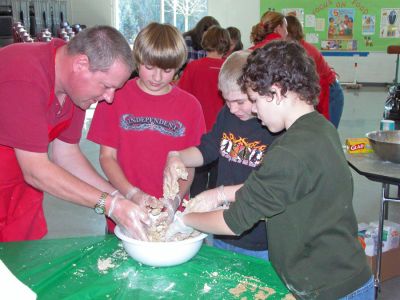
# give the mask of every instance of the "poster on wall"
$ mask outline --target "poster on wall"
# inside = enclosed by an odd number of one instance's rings
[[[321,50],[338,51],[356,51],[357,49],[357,40],[324,40],[322,41],[321,42]]]
[[[299,21],[300,21],[304,28],[304,9],[302,8],[284,8],[286,9],[282,9],[282,14],[286,16],[293,16],[297,17]]]
[[[328,27],[328,39],[333,40],[337,39],[340,40],[349,40],[353,39],[353,27],[355,10],[352,8],[332,8],[334,9],[329,9],[328,14],[328,20],[329,24]]]
[[[375,16],[371,15],[362,15],[362,35],[373,35],[375,32],[375,24],[376,24],[375,20]]]
[[[400,37],[400,8],[382,8],[381,11],[380,35],[381,38],[393,38]]]

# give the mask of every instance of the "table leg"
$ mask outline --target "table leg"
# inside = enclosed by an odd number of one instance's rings
[[[389,194],[389,185],[384,183],[382,185],[382,190],[380,210],[378,229],[377,253],[377,255],[375,273],[375,279],[374,283],[375,287],[375,297],[377,298],[380,291],[380,287],[381,283],[380,281],[381,277],[381,267],[382,249],[383,229],[385,214],[386,216],[388,207],[386,202],[386,198],[385,196]]]
[[[389,197],[390,188],[390,184],[386,183],[382,183],[382,187],[381,202],[379,219],[378,230],[377,253],[375,276],[374,287],[375,285],[375,298],[377,299],[379,293],[381,288],[381,269],[382,255],[383,233],[384,221],[388,214],[389,208],[389,202],[400,203],[400,198],[397,194],[397,198]]]

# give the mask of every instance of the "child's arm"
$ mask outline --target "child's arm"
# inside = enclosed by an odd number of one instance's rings
[[[179,183],[179,194],[182,199],[184,195],[186,195],[188,191],[193,180],[194,172],[193,167],[201,166],[203,162],[203,158],[201,152],[195,147],[191,147],[180,151],[169,151],[164,169],[164,177],[163,181],[164,193],[164,197],[166,197],[165,189],[173,191],[175,195],[169,195],[173,198],[175,197],[176,193],[178,193],[177,187],[177,183]],[[187,170],[188,177],[183,176],[186,172]],[[186,180],[179,180],[184,179]]]
[[[119,190],[122,195],[127,195],[131,191],[133,187],[127,179],[124,174],[117,160],[117,149],[103,145],[100,145],[100,156],[99,158],[101,167],[107,177],[113,186]]]
[[[128,180],[125,175],[120,166],[117,160],[117,149],[103,145],[100,145],[100,164],[105,174],[110,182],[121,194],[125,196],[125,198],[133,201],[140,206],[145,207],[149,203],[154,200],[151,196],[145,193],[138,188],[133,186]]]
[[[179,151],[178,152],[179,156],[184,165],[188,168],[193,167],[197,167],[202,166],[204,162],[202,154],[198,148],[196,147],[192,147]]]
[[[235,194],[237,190],[241,188],[243,184],[231,186],[224,186],[222,185],[216,188],[204,191],[186,203],[186,207],[185,212],[207,212],[219,208],[228,206],[230,202],[235,202]]]
[[[209,212],[201,213],[191,213],[183,215],[182,219],[185,225],[191,227],[200,231],[214,234],[225,235],[235,235],[235,233],[229,228],[225,222],[223,215],[223,210],[217,210]]]

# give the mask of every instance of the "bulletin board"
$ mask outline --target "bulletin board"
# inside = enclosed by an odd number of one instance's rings
[[[389,45],[400,45],[400,0],[318,0],[314,1],[306,0],[260,0],[260,16],[269,10],[280,12],[286,15],[296,15],[303,25],[306,40],[322,50],[333,51],[355,51],[378,52],[386,52]]]

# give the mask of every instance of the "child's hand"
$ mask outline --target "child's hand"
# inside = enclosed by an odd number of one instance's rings
[[[187,180],[188,176],[188,173],[184,164],[179,156],[179,152],[175,151],[171,151],[168,155],[166,163],[164,170],[163,195],[164,199],[175,199],[179,192],[179,185],[178,180],[181,179]]]
[[[178,233],[183,234],[188,236],[193,232],[193,228],[189,227],[184,224],[183,218],[184,214],[179,211],[175,213],[174,220],[171,224],[170,224],[166,232],[166,241],[171,240],[172,237]]]
[[[181,200],[179,196],[179,195],[172,199],[162,199],[162,202],[166,212],[168,213],[169,219],[170,220],[169,223],[172,222],[172,221],[177,210],[180,204]]]
[[[194,198],[193,198],[188,201],[184,201],[185,211],[186,213],[193,212],[206,212],[214,210],[218,208],[224,208],[228,206],[228,202],[225,195],[223,186],[221,186],[216,188],[205,191],[199,194]]]

